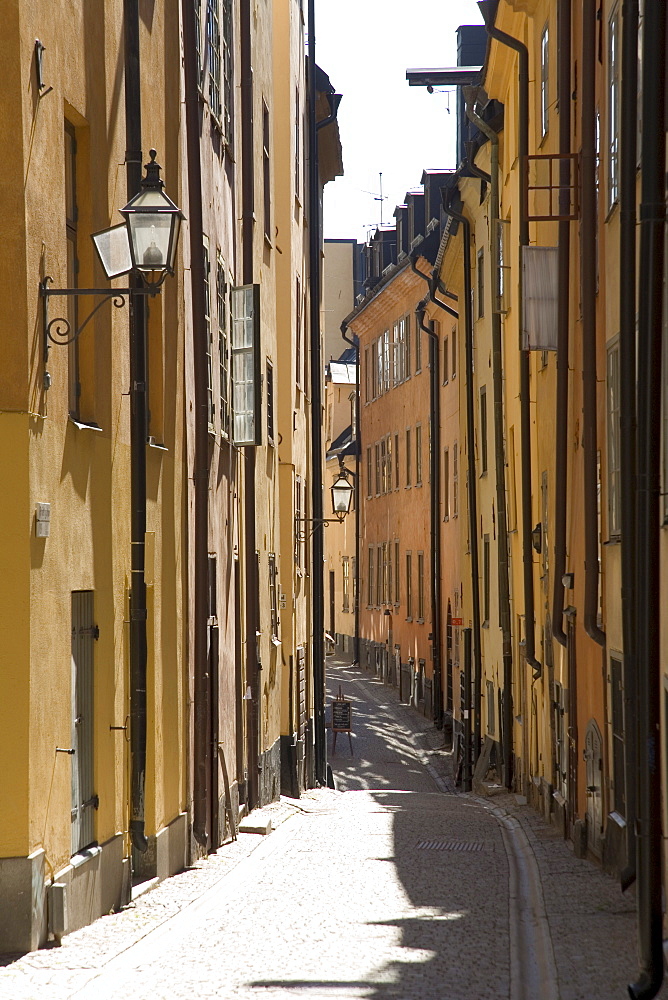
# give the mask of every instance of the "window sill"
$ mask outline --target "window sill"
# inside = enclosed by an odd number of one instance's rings
[[[86,422],[80,421],[71,415],[68,415],[68,421],[70,422],[79,430],[86,430],[100,432],[104,429],[94,422]]]
[[[612,203],[609,207],[606,215],[604,221],[607,224],[615,213],[615,211],[619,206],[618,196]]]
[[[424,618],[419,618],[415,620],[417,624],[424,624],[425,620]]]
[[[409,616],[405,618],[405,621],[411,623],[413,622],[413,620],[412,616]]]
[[[420,482],[416,482],[415,487],[417,488],[421,488],[423,484],[422,481],[418,481]]]
[[[91,845],[81,849],[70,858],[70,864],[73,869],[77,869],[92,859],[98,856],[102,853],[102,847],[95,843]]]
[[[274,246],[272,242],[270,237],[265,233],[264,236],[264,242],[265,246],[272,250],[274,249]]]
[[[621,544],[621,534],[619,535],[614,535],[610,536],[607,540],[602,543],[606,546],[613,545],[617,545]]]
[[[147,440],[147,446],[152,449],[165,452],[169,450],[165,444],[161,442],[157,442],[149,436]]]

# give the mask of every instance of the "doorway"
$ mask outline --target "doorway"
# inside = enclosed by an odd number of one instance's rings
[[[568,777],[567,782],[568,804],[568,817],[571,836],[577,815],[577,784],[578,750],[577,707],[577,675],[576,666],[575,615],[567,615],[567,648],[569,688],[568,707]]]
[[[601,733],[597,723],[593,719],[588,722],[585,741],[586,781],[587,802],[586,811],[588,842],[589,848],[597,857],[601,857],[602,837],[602,742]]]
[[[335,612],[335,573],[330,570],[329,577],[329,601],[330,621],[329,630],[332,640],[336,641]]]
[[[77,591],[71,593],[71,630],[72,712],[71,735],[72,758],[71,771],[71,854],[75,855],[94,841],[94,812],[98,804],[94,789],[94,645],[98,630],[94,623],[94,591]]]

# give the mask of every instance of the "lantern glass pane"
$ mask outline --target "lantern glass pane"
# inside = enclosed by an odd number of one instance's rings
[[[131,200],[123,211],[148,211],[155,209],[165,211],[173,211],[176,207],[172,202],[160,189],[154,188],[144,188],[134,197]]]
[[[333,508],[334,512],[349,512],[352,498],[352,487],[348,481],[344,479],[338,479],[331,488],[332,490]]]
[[[92,235],[93,241],[107,278],[113,278],[129,272],[132,268],[132,263],[127,225],[122,224]]]
[[[180,212],[179,214],[172,216],[172,227],[171,241],[169,251],[168,267],[171,272],[173,272],[177,249],[182,216]]]
[[[132,248],[135,265],[140,271],[158,271],[167,269],[172,223],[174,216],[170,214],[145,211],[135,213],[128,213],[128,221],[132,243]]]

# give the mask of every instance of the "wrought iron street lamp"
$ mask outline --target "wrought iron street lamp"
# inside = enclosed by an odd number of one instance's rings
[[[122,307],[129,295],[156,295],[168,275],[173,275],[178,240],[183,213],[164,192],[155,150],[150,149],[150,162],[145,165],[146,174],[141,183],[141,189],[121,211],[125,222],[92,235],[92,239],[106,275],[109,280],[128,273],[140,277],[142,282],[137,287],[115,288],[76,288],[56,289],[51,287],[52,278],[46,275],[40,283],[44,314],[44,362],[48,359],[49,343],[65,345],[75,341],[102,305],[111,298],[115,307]],[[48,300],[53,296],[104,296],[75,331],[67,317],[48,318]]]
[[[336,515],[336,521],[332,518],[296,518],[297,526],[297,537],[299,541],[306,541],[307,534],[305,530],[300,530],[299,525],[309,523],[311,527],[308,537],[312,535],[318,525],[327,525],[331,523],[342,522],[351,509],[354,493],[354,485],[349,481],[348,477],[356,474],[342,465],[338,475],[331,487],[333,513]]]
[[[348,477],[348,471],[342,468],[341,472],[331,487],[333,511],[340,522],[344,520],[345,516],[350,512],[354,492],[354,488]]]

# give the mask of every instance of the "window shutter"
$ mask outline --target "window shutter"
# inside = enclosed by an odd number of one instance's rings
[[[231,291],[232,319],[232,371],[233,393],[233,443],[238,446],[251,446],[261,444],[261,413],[259,348],[260,344],[260,289],[258,284],[234,287]]]

